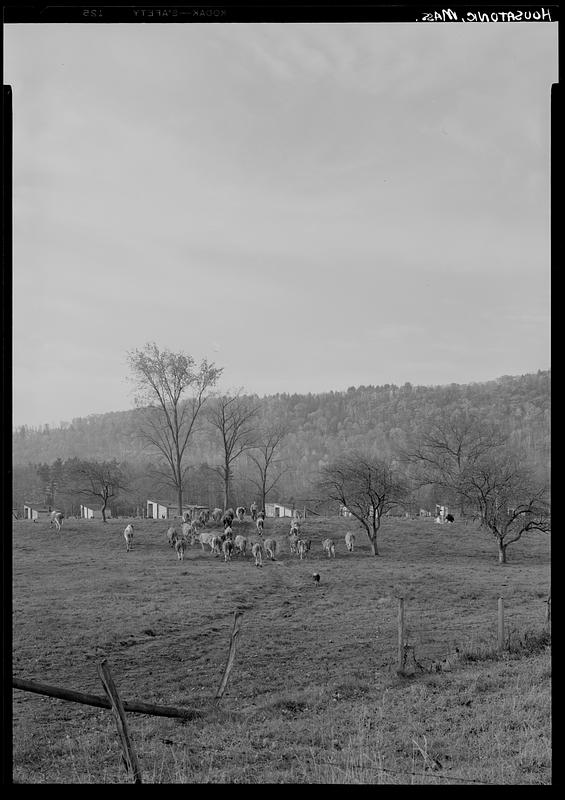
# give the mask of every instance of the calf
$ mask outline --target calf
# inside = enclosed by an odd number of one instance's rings
[[[124,530],[124,536],[126,543],[126,552],[128,552],[133,548],[134,528],[131,523],[126,526]]]
[[[184,557],[186,545],[186,540],[181,537],[175,541],[174,545],[176,552],[178,560],[184,560]]]
[[[256,524],[257,530],[259,535],[262,536],[264,527],[264,521],[260,516],[257,520]]]
[[[224,554],[224,558],[225,562],[230,561],[232,556],[233,550],[233,543],[231,538],[227,538],[223,543],[222,548]]]
[[[212,552],[216,556],[220,555],[222,547],[222,541],[220,536],[213,535],[209,543]]]
[[[262,555],[263,557],[263,545],[259,542],[257,542],[252,545],[252,554],[255,559],[255,564],[258,568],[263,566]]]
[[[211,546],[212,539],[216,536],[211,532],[203,532],[197,535],[192,534],[191,541],[191,545],[199,541],[204,552],[206,544]]]
[[[52,511],[51,514],[50,526],[55,525],[58,532],[60,532],[63,523],[64,515],[61,511]]]
[[[322,545],[323,551],[327,554],[328,558],[335,557],[335,545],[332,539],[328,538],[323,540]]]
[[[167,540],[170,547],[174,547],[176,542],[178,538],[178,532],[174,526],[170,526],[167,531]]]
[[[345,539],[346,547],[349,552],[353,552],[354,549],[355,537],[354,533],[348,531],[345,535]]]
[[[272,538],[267,538],[264,543],[264,547],[267,555],[271,560],[276,561],[275,556],[277,545],[276,541]]]

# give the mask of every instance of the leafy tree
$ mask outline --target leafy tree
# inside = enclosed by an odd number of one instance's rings
[[[402,504],[407,494],[407,486],[395,463],[389,460],[353,453],[341,457],[321,468],[321,478],[319,484],[319,490],[322,495],[346,507],[365,530],[369,539],[373,556],[378,556],[377,537],[383,514]]]
[[[460,487],[473,510],[473,515],[497,542],[499,563],[507,563],[506,551],[508,546],[517,541],[526,533],[532,531],[549,532],[551,527],[549,493],[546,486],[539,483],[534,474],[520,459],[517,455],[510,453],[505,449],[499,448],[475,462],[465,473]]]
[[[98,499],[102,502],[101,510],[103,522],[106,522],[106,510],[111,499],[115,498],[123,491],[127,490],[126,480],[124,470],[115,460],[102,462],[72,459],[65,462],[66,486],[74,495],[85,497],[89,500]]]
[[[223,396],[214,400],[209,409],[207,415],[210,423],[216,430],[220,438],[222,453],[222,463],[214,468],[222,480],[224,489],[224,508],[226,509],[233,505],[230,491],[234,464],[240,456],[254,446],[256,431],[255,422],[258,412],[258,406],[254,401],[246,397],[242,397],[241,391],[232,396]]]
[[[164,459],[164,467],[161,473],[164,480],[176,490],[180,515],[183,507],[183,495],[188,467],[185,462],[189,441],[196,429],[196,422],[211,390],[217,382],[223,370],[203,359],[198,366],[193,357],[182,352],[174,353],[167,349],[160,350],[155,343],[147,343],[144,348],[128,352],[128,359],[137,393],[135,400],[141,410],[140,423],[140,437]]]

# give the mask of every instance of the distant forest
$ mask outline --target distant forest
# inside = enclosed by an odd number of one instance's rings
[[[462,409],[503,430],[508,436],[510,444],[520,450],[542,475],[548,475],[550,452],[550,371],[539,371],[535,374],[501,377],[491,382],[434,386],[393,385],[352,387],[345,391],[316,394],[278,394],[265,397],[249,396],[260,408],[262,420],[283,424],[287,432],[277,457],[282,476],[268,499],[281,502],[306,503],[312,482],[316,480],[320,467],[347,451],[367,448],[388,456],[415,440],[430,421]],[[13,507],[21,507],[24,501],[42,501],[44,491],[37,467],[73,458],[103,461],[115,460],[128,466],[135,477],[131,501],[143,506],[146,498],[165,499],[174,498],[174,493],[153,483],[150,474],[155,455],[149,452],[138,437],[137,409],[78,418],[54,428],[46,425],[38,429],[24,426],[13,431]],[[203,418],[200,431],[194,435],[189,452],[190,473],[185,502],[217,505],[221,495],[217,476],[211,469],[219,463],[221,452],[217,438]],[[244,454],[236,463],[234,484],[242,505],[248,505],[255,495],[250,479],[254,464]]]

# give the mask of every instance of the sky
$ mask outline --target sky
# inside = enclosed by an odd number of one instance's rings
[[[273,24],[153,25],[12,24],[4,26],[4,80],[13,90],[13,426],[58,425],[76,418],[134,407],[126,353],[150,342],[224,367],[219,390],[258,394],[340,391],[358,385],[472,383],[550,367],[550,90],[557,78],[557,24],[277,23]]]

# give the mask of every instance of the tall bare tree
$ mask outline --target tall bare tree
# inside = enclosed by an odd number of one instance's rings
[[[95,498],[101,501],[101,510],[103,522],[106,523],[106,512],[109,500],[116,497],[122,492],[127,490],[126,476],[124,470],[116,460],[99,462],[76,459],[71,459],[65,462],[66,491],[83,497],[91,501]]]
[[[501,430],[485,423],[472,414],[458,410],[453,413],[432,421],[416,442],[403,449],[400,457],[404,463],[410,465],[413,484],[419,488],[425,486],[434,485],[442,489],[458,503],[461,515],[465,514],[465,498],[464,483],[466,474],[470,468],[490,452],[504,444],[507,438]]]
[[[407,494],[406,484],[396,465],[392,461],[356,453],[343,456],[321,468],[321,477],[318,488],[321,495],[346,507],[352,515],[366,531],[371,547],[371,551],[374,556],[378,555],[377,537],[383,514],[402,504]]]
[[[253,453],[249,453],[249,457],[257,469],[257,478],[250,477],[251,482],[257,487],[261,500],[261,508],[264,509],[267,497],[277,484],[282,476],[289,469],[281,467],[281,460],[276,457],[287,431],[283,425],[276,424],[270,427],[263,427],[259,433],[257,442]]]
[[[479,522],[495,539],[498,547],[498,563],[507,563],[506,549],[509,545],[519,540],[526,532],[535,531],[548,533],[551,528],[549,494],[548,487],[538,481],[533,473],[516,454],[510,453],[504,447],[490,452],[472,465],[466,470],[460,486],[468,503],[473,510],[473,515]]]
[[[210,423],[216,429],[221,443],[222,455],[222,463],[213,468],[222,479],[224,490],[224,508],[226,509],[232,505],[231,488],[234,464],[239,457],[254,446],[256,434],[256,420],[259,409],[258,405],[251,399],[242,395],[241,389],[235,394],[230,396],[226,395],[218,398],[211,404],[207,415]]]
[[[198,366],[193,357],[182,352],[174,353],[167,349],[161,349],[154,343],[147,343],[144,348],[128,352],[128,359],[136,389],[135,403],[141,408],[140,421],[140,435],[164,460],[164,468],[161,472],[162,477],[176,490],[179,511],[182,515],[183,497],[188,467],[185,462],[190,438],[195,433],[197,420],[210,392],[216,384],[223,370],[203,359]]]

